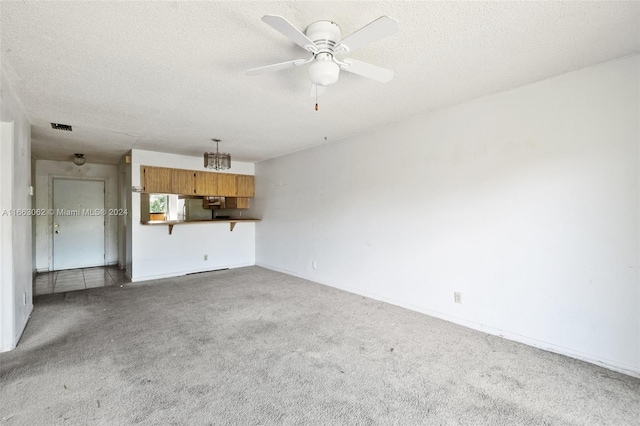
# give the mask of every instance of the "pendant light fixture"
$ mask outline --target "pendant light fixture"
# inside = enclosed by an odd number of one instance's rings
[[[216,152],[204,152],[204,167],[209,169],[218,170],[225,170],[231,168],[231,158],[229,153],[220,153],[218,148],[218,144],[222,141],[219,139],[212,139],[216,144]]]

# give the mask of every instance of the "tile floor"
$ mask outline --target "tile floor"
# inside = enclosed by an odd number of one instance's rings
[[[57,271],[45,273],[38,273],[34,279],[34,296],[80,290],[99,287],[120,285],[129,282],[125,275],[125,271],[120,269],[116,266],[109,266],[107,267],[98,267]]]

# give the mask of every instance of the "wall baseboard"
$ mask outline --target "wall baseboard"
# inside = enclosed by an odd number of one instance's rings
[[[241,263],[241,264],[218,266],[220,267],[209,267],[201,269],[191,270],[165,274],[161,274],[149,276],[136,277],[135,279],[131,279],[127,274],[127,277],[133,282],[141,282],[158,279],[179,277],[189,274],[199,273],[213,271],[223,269],[232,269],[251,266],[255,266],[255,263]]]
[[[21,325],[13,337],[13,343],[12,347],[8,348],[3,348],[0,352],[7,352],[14,349],[18,344],[22,336],[28,322],[33,311],[33,304],[31,304],[28,311],[23,320]]]
[[[293,276],[327,286],[363,296],[418,312],[488,334],[500,337],[540,349],[583,361],[614,371],[634,377],[640,378],[640,368],[611,360],[601,358],[596,356],[529,337],[494,328],[483,324],[424,308],[406,301],[392,299],[387,297],[346,286],[338,286],[328,283],[320,282],[313,277],[256,262],[256,266]]]
[[[55,271],[48,269],[50,268],[42,268],[34,270],[34,278],[36,274],[48,273],[49,272],[53,272]],[[125,269],[116,261],[112,261],[114,262],[108,262],[104,265],[105,267],[112,266],[117,266],[121,269]],[[81,267],[76,269],[85,269]],[[99,267],[101,266],[96,266]],[[89,268],[91,267],[86,267]]]

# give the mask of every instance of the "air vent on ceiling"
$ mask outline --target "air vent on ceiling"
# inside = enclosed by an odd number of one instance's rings
[[[56,123],[51,123],[52,128],[58,130],[68,131],[72,131],[72,127],[71,125]]]

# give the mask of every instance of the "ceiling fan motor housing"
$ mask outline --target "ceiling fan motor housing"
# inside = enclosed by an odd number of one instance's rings
[[[333,49],[341,39],[341,32],[340,28],[336,23],[329,21],[316,21],[308,26],[305,32],[306,36],[316,44],[320,51],[328,50],[333,53]]]

